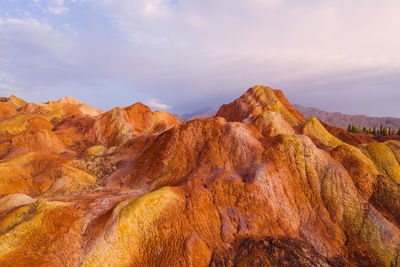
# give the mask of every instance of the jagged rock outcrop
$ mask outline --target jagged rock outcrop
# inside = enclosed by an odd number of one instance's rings
[[[101,113],[72,98],[37,105],[28,103],[4,111],[0,123],[0,266],[369,266],[399,266],[400,260],[400,141],[390,140],[380,143],[369,139],[358,140],[355,134],[349,142],[316,118],[305,119],[288,101],[281,91],[257,85],[232,103],[221,107],[216,117],[181,123],[168,112],[154,112],[142,103]]]

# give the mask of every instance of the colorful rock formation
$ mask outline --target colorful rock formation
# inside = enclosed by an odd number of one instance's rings
[[[384,143],[353,138],[350,144],[333,129],[314,118],[307,120],[291,105],[281,91],[262,86],[254,86],[234,102],[222,106],[214,118],[198,119],[182,124],[168,112],[154,112],[140,102],[125,108],[118,107],[104,113],[68,97],[56,102],[36,104],[2,98],[0,105],[0,266],[400,266],[400,141],[386,139]]]

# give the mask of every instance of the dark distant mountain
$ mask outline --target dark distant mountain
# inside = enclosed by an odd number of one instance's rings
[[[330,125],[345,128],[350,124],[358,125],[362,127],[371,127],[383,125],[394,128],[400,128],[400,118],[390,117],[374,117],[363,115],[355,115],[345,114],[338,112],[329,112],[310,107],[306,107],[299,105],[294,105],[295,108],[307,118],[316,117],[322,121]]]
[[[207,108],[203,108],[192,113],[186,113],[181,116],[186,119],[184,120],[186,121],[190,121],[195,119],[204,118],[210,118],[215,116],[217,112],[217,109],[214,107],[205,107]]]

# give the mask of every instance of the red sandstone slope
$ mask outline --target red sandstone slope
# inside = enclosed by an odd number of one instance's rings
[[[400,234],[400,142],[391,140],[381,143],[359,140],[354,135],[351,140],[330,134],[335,130],[313,118],[308,121],[290,105],[282,92],[257,85],[232,103],[221,107],[216,118],[199,119],[183,124],[167,112],[154,112],[140,102],[126,108],[117,108],[96,116],[82,113],[83,103],[70,100],[37,105],[27,104],[0,117],[0,266],[276,266],[396,266],[399,260]]]

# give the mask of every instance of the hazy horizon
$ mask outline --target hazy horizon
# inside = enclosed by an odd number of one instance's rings
[[[291,1],[287,0],[213,1],[151,0],[128,1],[90,0],[0,0],[0,96],[16,95],[28,101],[41,102],[72,96],[94,107],[106,110],[116,106],[126,106],[139,102],[176,114],[190,113],[208,106],[218,107],[237,98],[253,85],[260,84],[283,90],[291,103],[333,112],[384,117],[400,117],[399,101],[400,95],[400,2],[393,0],[382,2],[369,0],[363,1],[362,6],[356,1],[323,2],[314,0]]]

